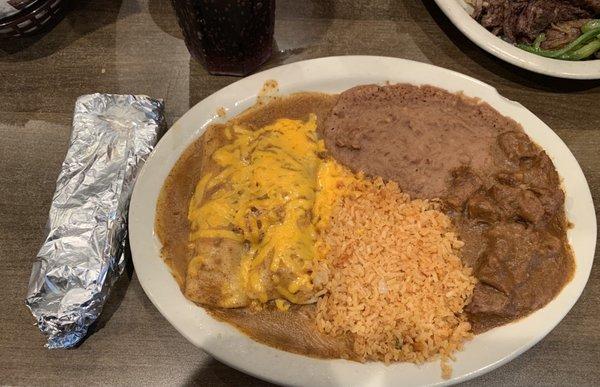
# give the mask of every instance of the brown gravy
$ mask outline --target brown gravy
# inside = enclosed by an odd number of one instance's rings
[[[395,115],[384,109],[371,116],[358,97],[342,93],[341,97],[314,93],[301,93],[255,106],[233,120],[242,124],[260,127],[280,118],[306,119],[309,113],[317,113],[319,130],[323,133],[329,149],[337,159],[353,168],[395,180],[414,197],[443,196],[446,208],[466,244],[462,254],[465,263],[471,265],[480,281],[468,311],[476,333],[509,322],[543,306],[556,295],[572,275],[574,263],[566,238],[566,223],[558,175],[546,154],[526,137],[517,123],[502,116],[486,104],[433,88],[424,90],[438,98],[437,106],[422,114],[424,125],[416,128],[406,116],[412,108],[399,109]],[[163,245],[162,255],[183,290],[189,259],[187,210],[195,185],[206,169],[207,161],[214,150],[225,142],[221,125],[214,125],[184,152],[165,182],[158,203],[155,229]],[[319,333],[312,323],[313,305],[293,307],[285,313],[268,306],[261,310],[205,308],[214,317],[230,323],[260,342],[289,351],[312,356],[354,358],[350,341],[333,339]],[[449,156],[441,146],[434,162],[426,146],[413,146],[424,134],[423,128],[428,130],[426,138],[452,138],[453,146],[461,148],[462,154]],[[459,136],[436,132],[436,117],[453,130],[465,130],[481,141],[465,147]],[[335,115],[349,100],[354,104],[345,119],[357,118],[359,125],[340,125]],[[401,173],[404,163],[425,163],[420,173]],[[484,131],[474,133],[468,126],[490,119]],[[400,85],[404,101],[410,101],[410,93],[415,91],[406,85]],[[423,172],[430,183],[435,178],[434,184],[424,184]],[[427,106],[426,99],[421,99],[421,107]],[[402,133],[410,133],[401,140]],[[372,153],[362,154],[368,148]]]

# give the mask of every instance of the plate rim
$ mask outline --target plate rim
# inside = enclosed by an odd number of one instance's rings
[[[521,68],[541,74],[560,78],[586,80],[600,79],[600,59],[595,59],[584,61],[566,61],[548,58],[527,52],[514,46],[491,33],[472,18],[460,3],[464,0],[434,0],[438,6],[451,22],[458,29],[468,38],[479,47],[498,58]]]
[[[223,352],[219,345],[199,344],[198,339],[194,337],[183,327],[183,323],[165,310],[169,307],[159,297],[153,284],[148,282],[147,265],[143,265],[143,249],[148,237],[139,234],[143,212],[147,212],[148,205],[139,201],[145,196],[141,188],[151,175],[150,168],[158,163],[156,154],[168,152],[165,144],[184,130],[185,121],[189,121],[196,112],[204,109],[206,120],[198,129],[188,129],[187,139],[189,144],[202,133],[205,127],[219,119],[214,108],[212,116],[205,108],[208,102],[225,93],[235,94],[240,108],[254,99],[260,87],[255,87],[253,95],[240,98],[235,89],[270,78],[271,73],[300,72],[343,63],[347,65],[366,64],[377,67],[384,64],[402,67],[412,66],[467,82],[514,109],[521,110],[544,128],[556,143],[565,150],[574,163],[575,172],[584,183],[582,194],[586,202],[591,203],[592,213],[596,214],[589,187],[578,163],[568,148],[556,134],[536,116],[517,102],[511,101],[500,95],[495,88],[476,79],[454,71],[424,63],[397,58],[370,56],[339,56],[313,59],[276,67],[237,81],[214,93],[194,106],[172,125],[171,129],[163,137],[139,174],[133,191],[129,213],[130,242],[132,255],[138,278],[143,289],[158,310],[188,341],[201,348],[222,362],[253,376],[276,383],[297,384],[298,380],[292,380],[279,373],[272,373],[256,370],[256,359],[247,358],[245,362]],[[509,354],[486,365],[447,380],[434,380],[425,384],[432,385],[444,385],[465,381],[486,373],[506,363],[526,351],[546,336],[566,315],[580,297],[587,283],[593,262],[596,242],[596,218],[592,216],[590,247],[591,251],[591,258],[583,275],[583,281],[568,301],[562,316],[542,330],[536,332],[537,336]],[[328,360],[316,359],[281,351],[253,341],[237,331],[226,323],[217,322],[224,331],[236,331],[236,336],[242,336],[246,339],[239,338],[248,348],[248,352],[266,353],[274,359],[283,358],[311,363],[315,362],[336,363],[331,367],[335,368],[345,362],[351,364],[350,368],[359,368],[365,370],[371,370],[383,375],[380,381],[371,381],[372,386],[386,384],[385,378],[396,365],[387,367],[382,371],[377,364],[363,364],[338,360]],[[152,244],[157,244],[154,232],[154,200],[150,217],[152,220],[151,231]],[[336,385],[339,380],[328,378],[322,379],[323,385]],[[189,303],[187,309],[204,310],[188,301],[179,292],[179,296]],[[163,267],[161,272],[167,269],[159,255],[160,262]],[[390,82],[400,82],[396,79]]]

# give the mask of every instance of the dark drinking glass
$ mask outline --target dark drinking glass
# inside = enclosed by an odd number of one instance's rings
[[[171,0],[184,35],[186,44],[192,56],[204,64],[209,72],[213,74],[236,75],[241,76],[246,75],[255,70],[270,57],[272,50],[275,13],[275,0]]]

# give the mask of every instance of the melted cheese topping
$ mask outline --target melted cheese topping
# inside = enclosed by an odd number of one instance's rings
[[[190,203],[188,217],[191,227],[190,242],[203,238],[228,238],[245,244],[247,248],[241,260],[241,272],[236,284],[225,284],[231,295],[231,289],[243,289],[222,304],[239,304],[240,300],[246,298],[264,303],[271,299],[279,299],[277,306],[285,310],[283,299],[296,304],[314,301],[315,287],[313,279],[316,260],[323,257],[315,245],[317,232],[326,226],[337,198],[348,191],[349,183],[357,179],[352,173],[332,160],[324,160],[320,157],[325,151],[324,142],[318,139],[316,132],[316,117],[312,114],[308,121],[281,119],[272,124],[254,131],[240,126],[227,127],[225,135],[231,142],[215,151],[211,158],[221,168],[218,174],[205,174],[198,183]]]

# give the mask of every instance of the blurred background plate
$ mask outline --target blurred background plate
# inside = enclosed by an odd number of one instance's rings
[[[439,7],[456,27],[473,42],[483,49],[499,58],[519,67],[542,74],[563,78],[578,79],[600,79],[600,59],[576,61],[570,61],[547,58],[527,52],[505,41],[488,31],[469,15],[470,7],[462,0],[434,0]]]
[[[68,0],[0,0],[0,39],[13,39],[32,35],[49,30],[60,20],[66,11]]]

